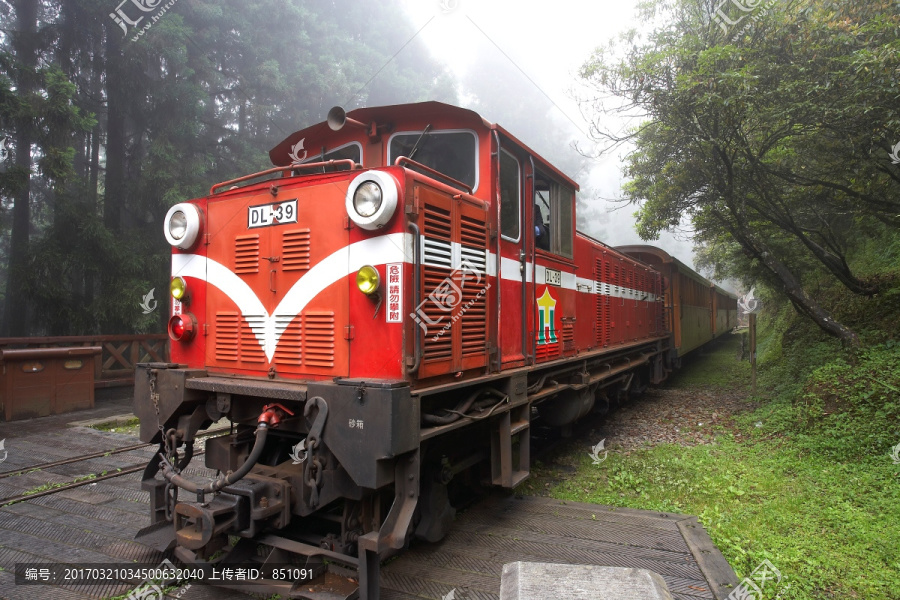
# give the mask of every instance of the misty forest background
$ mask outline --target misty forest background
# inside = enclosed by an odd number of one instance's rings
[[[205,194],[212,184],[268,167],[267,151],[293,131],[323,120],[328,109],[433,100],[466,105],[518,134],[577,180],[590,170],[592,158],[571,152],[569,131],[546,117],[551,102],[485,38],[465,41],[485,45],[483,64],[460,80],[431,56],[396,0],[368,3],[345,0],[180,0],[136,42],[108,15],[116,9],[114,0],[0,0],[0,138],[7,137],[0,172],[0,336],[103,334],[164,331],[164,309],[145,316],[138,303],[152,287],[164,299],[170,255],[162,234],[162,219],[171,204]],[[622,204],[633,204],[638,234],[651,241],[661,232],[685,227],[693,232],[699,267],[720,280],[730,278],[772,301],[787,302],[825,332],[853,346],[859,342],[858,326],[841,322],[819,291],[833,285],[860,299],[894,293],[900,244],[900,168],[889,155],[900,138],[900,16],[895,2],[886,0],[788,0],[761,8],[744,33],[726,32],[711,18],[721,1],[663,0],[644,3],[646,31],[610,41],[600,39],[580,72],[581,104],[597,146],[585,153],[624,151]],[[588,191],[579,198],[579,228],[601,237],[604,206]]]

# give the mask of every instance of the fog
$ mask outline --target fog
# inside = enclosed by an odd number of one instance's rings
[[[630,29],[642,27],[637,18],[637,0],[606,2],[567,0],[553,3],[550,11],[546,2],[501,0],[479,3],[463,0],[435,0],[428,2],[404,0],[405,8],[420,39],[435,59],[448,66],[456,80],[461,104],[476,111],[490,121],[501,124],[579,183],[579,229],[610,245],[649,243],[660,246],[687,264],[694,265],[690,232],[663,233],[658,241],[643,242],[634,230],[634,206],[621,203],[622,169],[623,157],[632,149],[624,146],[602,153],[589,134],[592,118],[603,130],[620,131],[628,125],[612,115],[593,113],[587,102],[593,91],[583,86],[578,70],[589,60],[594,49]]]

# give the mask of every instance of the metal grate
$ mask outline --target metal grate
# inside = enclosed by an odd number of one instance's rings
[[[240,315],[236,312],[218,312],[216,317],[215,356],[217,361],[237,361],[239,356],[239,331]]]
[[[266,362],[265,352],[259,342],[255,332],[261,332],[265,330],[265,317],[261,315],[245,315],[240,327],[240,361],[255,364],[262,364]]]
[[[424,204],[423,285],[423,289],[427,300],[422,307],[428,326],[423,345],[423,357],[424,361],[447,360],[452,359],[452,335],[450,329],[442,329],[451,323],[451,309],[460,299],[458,289],[459,281],[450,280],[452,271],[451,216],[449,208],[443,208],[427,202]]]
[[[304,229],[294,230],[285,232],[283,236],[283,271],[306,270],[310,269],[310,229]]]
[[[298,366],[302,364],[303,353],[302,334],[302,316],[286,315],[276,315],[276,332],[280,332],[280,336],[277,348],[274,357],[274,362],[279,365]]]
[[[462,267],[460,271],[460,288],[462,292],[460,325],[461,331],[461,353],[463,357],[483,354],[487,344],[487,316],[485,287],[487,283],[486,254],[487,234],[484,222],[462,215],[460,220],[461,250]]]
[[[235,241],[235,274],[247,274],[258,273],[259,269],[259,234],[249,234],[245,235],[236,236]]]
[[[238,313],[225,311],[216,313],[215,355],[216,361],[237,362],[244,362],[258,364],[265,362],[265,354],[253,330],[254,326],[261,331],[263,327],[264,317],[251,315],[243,317]]]
[[[564,320],[562,323],[562,333],[563,352],[575,351],[574,328],[574,321],[570,320]]]
[[[333,368],[335,357],[335,324],[334,311],[306,311],[304,315],[305,323],[303,329],[303,338],[305,354],[304,364],[309,367],[318,367]]]

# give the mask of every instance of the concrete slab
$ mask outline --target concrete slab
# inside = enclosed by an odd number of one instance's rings
[[[504,564],[501,582],[500,600],[544,600],[548,598],[564,598],[568,600],[673,600],[666,584],[660,575],[649,570],[591,565],[576,565],[518,562]]]

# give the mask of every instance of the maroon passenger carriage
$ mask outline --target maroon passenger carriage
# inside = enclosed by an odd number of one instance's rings
[[[208,196],[178,204],[167,214],[166,235],[173,247],[171,342],[172,364],[141,364],[136,377],[135,404],[144,441],[160,442],[160,456],[149,464],[142,484],[151,497],[151,525],[138,537],[193,565],[236,565],[257,554],[260,542],[272,561],[292,555],[318,565],[317,579],[301,583],[269,581],[268,591],[311,598],[331,584],[327,571],[339,564],[358,571],[361,598],[378,598],[378,562],[417,538],[436,542],[451,528],[458,484],[473,481],[511,489],[529,475],[530,425],[534,417],[561,429],[632,391],[663,380],[669,369],[670,332],[665,329],[662,276],[651,267],[575,230],[575,183],[506,130],[465,109],[434,102],[330,112],[328,121],[294,133],[270,152],[275,169],[214,186]],[[206,441],[205,464],[224,474],[213,482],[193,481],[185,472],[197,433],[224,416],[234,423],[232,431]]]

